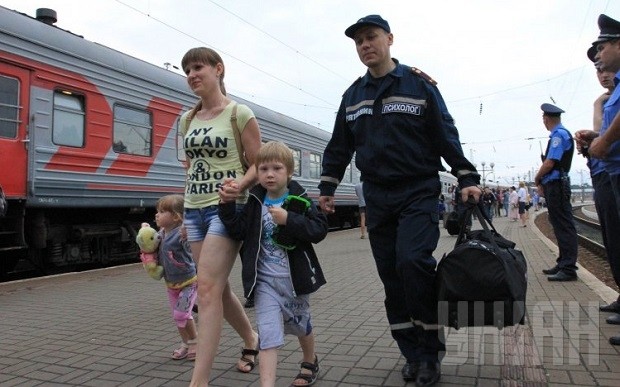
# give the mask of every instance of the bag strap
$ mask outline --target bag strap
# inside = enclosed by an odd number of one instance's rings
[[[237,122],[237,109],[238,105],[236,101],[232,109],[230,120],[233,131],[236,146],[239,157],[240,162],[244,173],[247,172],[249,166],[245,158],[243,144],[241,140],[240,130],[239,130]],[[182,120],[181,125],[184,135],[188,132],[191,121],[194,117],[196,113],[195,109],[192,108],[188,113],[182,116]]]
[[[240,131],[237,124],[237,107],[238,105],[235,101],[232,111],[230,120],[232,128],[239,157],[240,162],[242,166],[244,173],[247,171],[248,167],[244,152],[243,144],[241,140]]]

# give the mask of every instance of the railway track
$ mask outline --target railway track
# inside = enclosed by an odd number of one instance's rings
[[[604,247],[600,224],[595,220],[585,215],[582,209],[585,206],[581,206],[574,209],[573,214],[577,231],[578,240],[580,245],[592,253],[598,256],[603,260],[606,260],[606,255]]]
[[[590,216],[583,213],[581,207],[590,207],[588,206],[575,206],[573,210],[579,245],[578,263],[607,286],[616,291],[620,291],[614,279],[603,247],[602,236],[598,222]],[[536,217],[535,223],[540,232],[557,245],[553,229],[548,220],[548,214],[545,212]],[[592,207],[591,212],[594,211]]]

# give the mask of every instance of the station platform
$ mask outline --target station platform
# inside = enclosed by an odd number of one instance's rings
[[[192,372],[193,362],[171,360],[170,355],[180,340],[170,314],[164,284],[150,279],[138,264],[93,271],[0,284],[0,386],[187,386]],[[554,264],[558,249],[536,229],[532,213],[527,228],[497,217],[493,223],[501,234],[516,242],[528,260],[528,316],[526,325],[498,330],[494,327],[446,329],[447,345],[439,386],[620,386],[620,347],[610,346],[608,337],[620,334],[620,327],[605,324],[606,313],[599,312],[598,305],[616,300],[617,294],[581,267],[578,272],[579,281],[552,283],[540,271]],[[317,386],[407,386],[399,374],[404,362],[390,334],[384,308],[384,294],[372,257],[368,240],[359,238],[359,229],[331,232],[326,240],[316,246],[328,283],[311,298],[318,354],[321,370]],[[243,343],[229,325],[225,325],[212,377],[211,386],[259,386],[258,368],[248,375],[234,370]],[[290,337],[279,353],[278,386],[289,386],[296,374],[301,357],[296,338]],[[439,258],[453,247],[456,237],[448,235],[443,228],[435,257]],[[229,279],[235,291],[241,295],[240,266],[237,262]],[[254,322],[254,309],[247,309],[250,319]]]

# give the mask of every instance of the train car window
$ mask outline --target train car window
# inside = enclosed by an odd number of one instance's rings
[[[54,91],[53,109],[52,140],[54,144],[65,146],[80,147],[84,147],[85,129],[85,115],[84,100],[83,96],[73,94],[67,91]]]
[[[152,123],[151,114],[147,111],[121,106],[114,106],[114,140],[113,150],[119,153],[125,153],[135,155],[150,156],[152,152],[151,148],[152,144]]]
[[[298,149],[291,148],[291,150],[293,154],[294,164],[294,168],[293,175],[296,176],[301,176],[301,151]]]
[[[310,153],[309,164],[309,176],[310,178],[319,179],[320,177],[321,165],[321,155],[317,153]]]
[[[1,76],[0,77],[0,137],[9,138],[13,138],[17,137],[18,119],[19,108],[18,104],[19,82],[17,79]]]

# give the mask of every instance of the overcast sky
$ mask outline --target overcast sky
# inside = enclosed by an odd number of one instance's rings
[[[598,35],[597,18],[602,12],[620,21],[620,1],[604,0],[469,0],[431,1],[247,0],[0,0],[0,5],[34,16],[37,8],[52,8],[58,12],[58,26],[97,42],[160,66],[169,63],[178,66],[184,53],[191,47],[206,46],[217,49],[226,63],[226,84],[228,92],[331,132],[342,92],[366,70],[358,59],[353,42],[344,35],[344,30],[362,16],[378,13],[388,20],[394,34],[393,56],[402,63],[420,68],[435,79],[459,130],[465,154],[482,170],[481,163],[485,161],[485,176],[506,185],[536,172],[540,166],[540,152],[546,148],[548,133],[542,124],[540,105],[545,102],[555,103],[564,110],[563,123],[571,132],[592,126],[592,102],[603,91],[596,78],[594,68],[586,56],[586,50]],[[588,170],[582,157],[575,154],[572,172],[573,183],[590,182]],[[492,175],[488,171],[491,161],[495,167]]]

